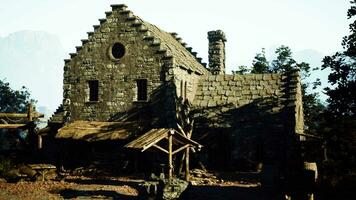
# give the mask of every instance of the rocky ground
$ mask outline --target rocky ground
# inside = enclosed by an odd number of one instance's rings
[[[142,190],[138,185],[143,182],[142,176],[135,176],[127,177],[98,177],[92,178],[84,176],[67,176],[60,181],[38,181],[34,182],[28,181],[22,181],[15,183],[7,183],[4,181],[0,181],[0,200],[13,200],[22,199],[26,200],[69,199],[132,199],[148,199],[142,195]],[[196,200],[203,199],[222,199],[226,200],[239,198],[240,199],[277,199],[277,198],[266,196],[264,192],[260,189],[260,185],[258,181],[258,175],[253,173],[215,173],[199,170],[194,170],[190,173],[192,174],[191,183],[187,190],[182,194],[181,199],[192,199]]]
[[[94,179],[86,177],[78,177],[72,176],[60,181],[38,181],[36,182],[22,181],[15,183],[5,183],[3,180],[0,184],[0,200],[16,200],[20,199],[27,200],[47,200],[51,199],[55,200],[60,199],[138,199],[138,190],[132,185],[138,185],[135,183],[141,180],[126,177],[116,178],[106,178]]]

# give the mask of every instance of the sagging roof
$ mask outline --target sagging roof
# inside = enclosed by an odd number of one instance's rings
[[[109,122],[87,121],[75,121],[58,130],[58,132],[55,137],[61,139],[68,139],[83,140],[89,142],[108,140],[122,140],[127,139],[134,134],[139,133],[143,128],[142,124],[138,122]]]
[[[159,128],[161,129],[152,129],[143,135],[134,140],[126,145],[125,146],[126,148],[130,148],[137,149],[141,150],[142,152],[153,146],[159,142],[164,139],[168,139],[169,134],[173,134],[173,143],[179,145],[190,145],[194,147],[200,148],[203,146],[198,143],[184,136],[173,129]]]

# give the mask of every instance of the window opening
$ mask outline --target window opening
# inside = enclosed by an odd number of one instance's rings
[[[88,81],[89,89],[89,101],[98,101],[98,95],[99,85],[99,81],[97,80],[90,80],[92,81]]]
[[[147,99],[147,79],[138,79],[137,81],[136,79],[137,89],[137,100],[140,101],[146,101]]]

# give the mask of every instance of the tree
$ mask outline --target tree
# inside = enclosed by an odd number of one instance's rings
[[[232,71],[232,74],[237,75],[239,74],[240,75],[246,74],[250,72],[250,71],[247,66],[241,65],[242,66],[238,66],[238,70],[234,71]]]
[[[265,50],[263,47],[261,53],[257,53],[253,60],[251,73],[256,73],[254,74],[261,73],[269,73],[271,72],[269,68],[269,63],[265,55]]]
[[[329,96],[328,101],[329,105],[328,110],[331,113],[336,117],[343,116],[355,116],[356,110],[356,67],[356,19],[349,26],[350,31],[350,35],[343,38],[342,47],[343,45],[344,51],[342,52],[338,52],[332,56],[328,56],[324,58],[322,69],[328,68],[332,70],[328,78],[329,82],[336,87],[332,88],[326,88],[326,94]],[[356,16],[356,0],[351,2],[352,6],[348,11],[348,18],[351,19]]]
[[[353,0],[347,14],[348,18],[353,20],[349,27],[350,31],[350,35],[344,37],[342,43],[344,51],[338,52],[331,56],[326,56],[323,60],[323,69],[329,68],[331,72],[328,77],[328,81],[334,87],[325,89],[328,99],[327,98],[328,105],[326,115],[326,122],[322,130],[328,142],[328,153],[332,163],[337,170],[332,172],[332,175],[338,175],[339,177],[356,172],[356,115],[355,117],[356,109],[356,48],[356,0]]]
[[[12,112],[23,113],[27,111],[27,105],[30,103],[35,103],[36,101],[30,98],[30,94],[28,90],[24,86],[19,90],[14,90],[11,88],[9,83],[4,81],[0,80],[0,112]]]
[[[265,51],[263,48],[261,53],[257,53],[253,61],[253,65],[251,73],[288,73],[301,72],[302,84],[302,93],[305,123],[306,127],[306,131],[311,134],[317,134],[317,130],[320,125],[319,121],[321,114],[324,111],[325,107],[318,98],[318,93],[308,93],[307,90],[311,83],[306,82],[306,78],[310,77],[310,67],[308,63],[303,62],[299,63],[293,58],[291,49],[287,46],[282,45],[276,49],[275,54],[277,55],[275,60],[273,60],[270,65],[265,56]],[[320,81],[313,83],[313,86],[316,87],[320,85]]]

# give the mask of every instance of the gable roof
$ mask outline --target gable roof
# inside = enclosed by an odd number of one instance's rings
[[[96,31],[100,29],[103,24],[108,23],[113,23],[108,20],[115,10],[119,16],[130,22],[132,27],[135,27],[138,31],[143,33],[142,39],[150,42],[150,46],[157,47],[158,45],[160,52],[165,53],[165,58],[174,58],[174,67],[180,67],[195,72],[199,74],[209,74],[210,72],[205,68],[206,64],[201,62],[201,58],[196,57],[197,52],[192,52],[192,47],[187,47],[186,43],[182,42],[180,38],[178,38],[176,33],[171,34],[162,30],[156,26],[146,22],[128,10],[126,5],[122,4],[118,4],[114,5],[111,5],[113,12],[106,12],[106,19],[99,19],[101,25],[94,25],[94,32],[88,32],[89,38],[95,35]],[[64,59],[66,63],[70,62],[72,58],[74,58],[86,43],[90,40],[84,38],[82,41],[82,46],[76,47],[77,53],[70,53],[71,59]]]
[[[182,46],[185,44],[183,44],[176,39],[176,34],[171,34],[164,31],[160,29],[156,26],[144,21],[142,21],[143,23],[148,29],[153,36],[160,40],[162,47],[163,48],[171,55],[175,58],[175,61],[178,66],[201,74],[205,74],[209,73],[207,69],[197,60],[198,58],[193,55],[191,51],[189,51],[186,47]]]
[[[190,139],[178,132],[173,129],[161,128],[159,129],[152,129],[141,136],[132,141],[126,145],[124,146],[127,148],[140,149],[142,152],[148,149],[153,146],[154,146],[162,140],[164,139],[168,139],[168,135],[172,134],[173,138],[173,143],[179,145],[189,145],[193,147],[197,147],[199,150],[202,146],[202,145]],[[177,150],[172,153],[174,154],[180,150]]]

